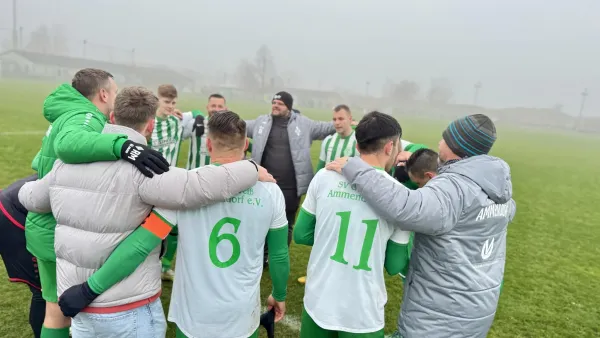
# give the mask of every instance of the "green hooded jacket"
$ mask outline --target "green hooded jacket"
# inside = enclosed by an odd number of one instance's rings
[[[42,146],[32,163],[32,167],[38,171],[38,177],[41,178],[51,171],[56,159],[70,164],[103,161],[113,161],[120,158],[120,150],[127,139],[127,135],[113,134],[101,134],[107,120],[106,116],[89,100],[83,96],[69,84],[62,84],[44,100],[43,111],[45,117],[50,122],[50,126],[42,140]],[[28,212],[25,229],[27,248],[32,254],[40,259],[55,261],[54,244],[54,232],[56,221],[52,214],[40,214]]]

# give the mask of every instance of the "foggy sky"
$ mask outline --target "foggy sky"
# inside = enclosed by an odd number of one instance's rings
[[[240,58],[252,59],[257,48],[264,43],[272,50],[278,71],[292,74],[292,86],[316,89],[320,81],[323,88],[342,87],[364,94],[366,81],[370,81],[369,92],[378,95],[387,77],[398,82],[405,79],[418,81],[424,93],[431,78],[446,77],[451,80],[455,94],[454,103],[473,103],[473,84],[480,80],[483,85],[478,102],[486,107],[550,107],[561,102],[568,114],[578,114],[582,88],[590,88],[584,114],[600,116],[600,19],[600,0],[505,0],[501,1],[483,0],[278,0],[173,0],[170,6],[165,1],[139,0],[18,0],[18,25],[24,27],[25,36],[39,24],[64,24],[72,56],[81,56],[80,40],[87,39],[99,52],[104,44],[121,48],[120,55],[126,55],[131,48],[136,48],[136,61],[178,67],[182,66],[216,74],[226,71],[232,74]],[[12,0],[1,0],[0,5],[0,39],[10,38],[12,23]]]

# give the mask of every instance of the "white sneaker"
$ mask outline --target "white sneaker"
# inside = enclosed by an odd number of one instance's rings
[[[174,281],[175,274],[174,270],[170,269],[168,270],[163,272],[162,275],[162,280]]]

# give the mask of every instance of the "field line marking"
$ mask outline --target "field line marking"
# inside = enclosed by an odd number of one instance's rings
[[[288,327],[290,329],[295,332],[300,332],[301,322],[301,321],[297,316],[290,314],[286,314],[282,320],[278,323],[276,324],[281,324]],[[262,313],[266,312],[268,307],[264,306],[263,305],[262,309]],[[393,336],[391,335],[386,335],[385,338],[390,338]]]
[[[0,136],[13,136],[32,135],[44,135],[46,131],[34,130],[30,130],[32,131],[16,131],[0,132]]]

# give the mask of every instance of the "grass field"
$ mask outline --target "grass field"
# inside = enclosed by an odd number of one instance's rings
[[[504,158],[511,166],[515,199],[517,203],[517,215],[508,232],[508,252],[504,287],[495,321],[489,337],[600,337],[600,180],[597,170],[600,166],[599,137],[524,131],[498,125],[498,140],[491,154]],[[13,181],[31,174],[30,163],[40,146],[41,137],[48,125],[41,115],[42,102],[53,86],[19,82],[0,82],[0,187],[5,187]],[[0,337],[32,337],[28,324],[29,291],[25,286],[2,281],[0,285]],[[295,281],[297,277],[304,275],[310,248],[291,245],[291,275],[289,281],[287,305],[288,313],[286,322],[277,325],[276,337],[298,337],[298,325],[302,307],[303,287]],[[414,142],[424,143],[436,148],[442,131],[448,121],[435,122],[404,118],[400,116],[399,120],[404,130],[404,138]],[[388,299],[386,310],[386,333],[393,333],[401,301],[402,284],[398,277],[387,277]],[[231,101],[230,108],[249,119],[269,111],[269,105],[242,105]],[[184,97],[179,104],[181,109],[204,108],[205,98]],[[330,118],[329,112],[299,109],[309,117],[325,120]],[[270,290],[269,274],[265,272],[262,284],[262,297],[266,297]],[[164,283],[163,304],[168,309],[171,283]],[[317,159],[320,142],[315,142],[312,152],[314,164]],[[183,166],[183,160],[187,152],[187,143],[182,149],[179,165]],[[7,280],[3,265],[0,269],[0,280]],[[174,330],[170,326],[167,337],[174,337]]]

